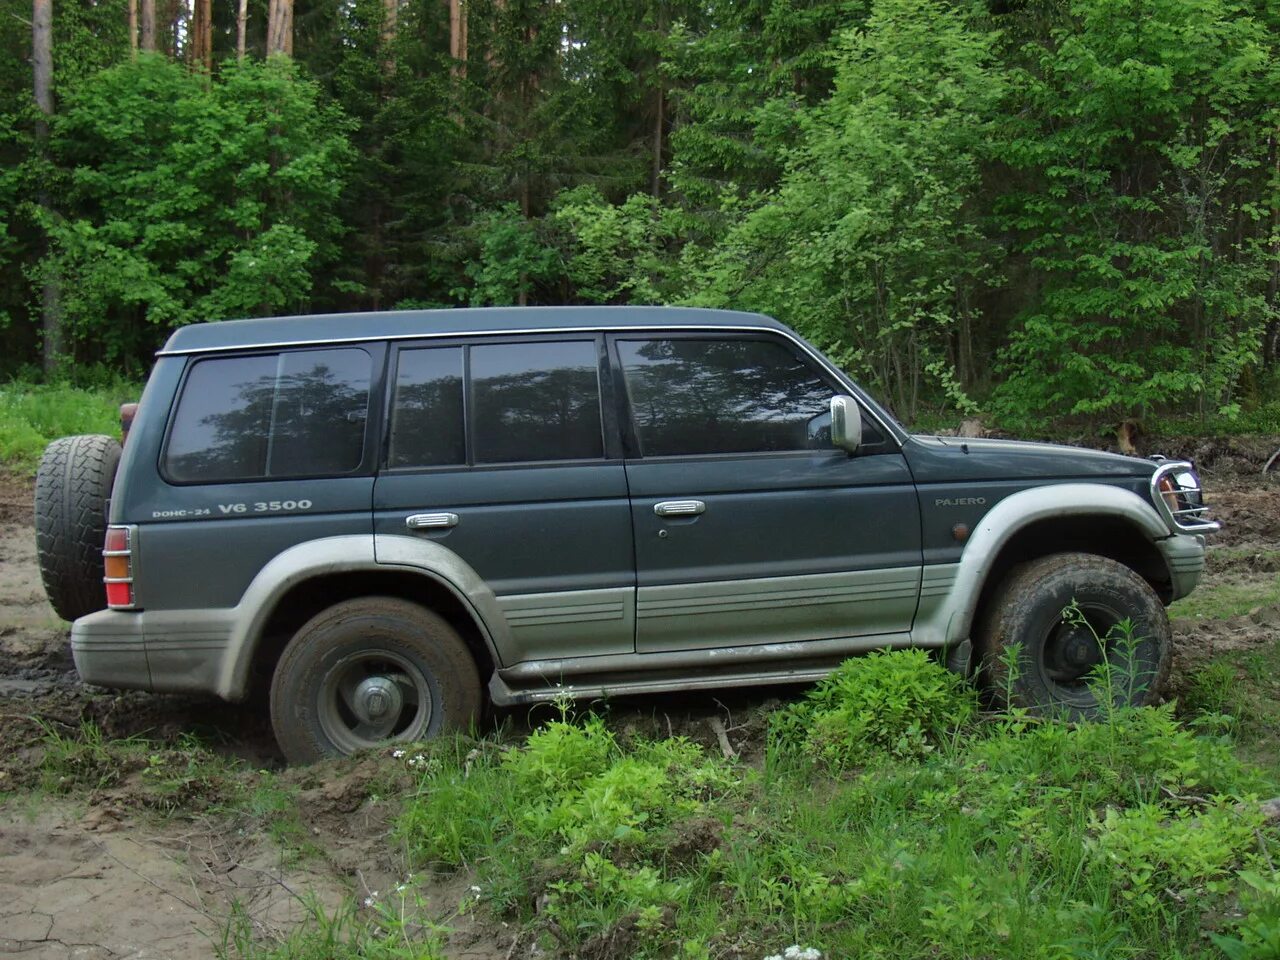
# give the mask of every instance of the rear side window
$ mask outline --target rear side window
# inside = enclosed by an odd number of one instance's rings
[[[362,461],[369,400],[371,356],[359,347],[197,360],[190,369],[173,420],[164,457],[165,474],[174,482],[210,482],[343,474],[355,471]]]
[[[397,364],[397,374],[392,409],[388,465],[392,467],[457,465],[466,463],[465,445],[463,383],[463,355],[461,347],[401,350]]]
[[[830,448],[830,400],[835,392],[814,370],[778,341],[749,339],[678,339],[618,340],[617,345],[642,455],[647,457]]]
[[[602,458],[604,453],[596,343],[590,341],[476,345],[469,350],[474,409],[473,428],[476,464]]]
[[[600,459],[604,457],[598,351],[596,340],[482,344],[404,349],[399,354],[391,414],[388,466],[393,468]]]

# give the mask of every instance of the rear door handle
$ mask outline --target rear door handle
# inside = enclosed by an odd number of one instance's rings
[[[411,530],[421,530],[444,529],[455,527],[459,522],[459,517],[456,513],[443,512],[439,513],[427,513],[410,515],[405,519],[406,526]]]
[[[654,507],[655,514],[660,517],[671,517],[694,516],[703,514],[706,508],[705,503],[699,500],[673,500],[656,503]]]

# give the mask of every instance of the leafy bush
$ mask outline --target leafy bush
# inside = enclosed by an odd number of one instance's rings
[[[100,357],[113,362],[147,355],[172,327],[193,322],[305,309],[321,268],[336,259],[342,227],[335,214],[351,157],[345,117],[321,102],[319,89],[286,57],[224,65],[214,80],[156,55],[143,55],[105,70],[67,95],[55,123],[50,147],[58,164],[69,172],[62,188],[70,216],[45,219],[51,251],[39,264],[39,276],[58,279],[70,343],[96,346]]]
[[[1240,905],[1245,914],[1235,925],[1234,936],[1211,934],[1211,939],[1230,960],[1271,960],[1280,955],[1280,876],[1273,871],[1268,876],[1253,870],[1241,871],[1240,878],[1244,885],[1241,890]]]
[[[1106,868],[1120,886],[1120,896],[1137,908],[1155,908],[1164,896],[1184,898],[1198,896],[1207,891],[1224,892],[1228,885],[1221,883],[1238,864],[1245,850],[1255,845],[1255,835],[1264,818],[1256,806],[1239,806],[1233,802],[1217,800],[1198,813],[1185,809],[1172,812],[1157,804],[1143,804],[1126,810],[1108,809],[1101,818],[1094,816],[1091,824],[1097,835],[1087,842],[1092,850],[1107,861]]]
[[[802,701],[776,718],[772,731],[779,745],[799,744],[805,753],[838,770],[867,762],[880,753],[899,759],[923,757],[977,714],[976,692],[959,676],[951,672],[918,649],[874,654],[849,660],[819,684]]]

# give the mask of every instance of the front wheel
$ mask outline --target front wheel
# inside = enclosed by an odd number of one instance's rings
[[[1097,717],[1109,693],[1113,706],[1140,706],[1154,702],[1167,679],[1171,663],[1172,637],[1166,610],[1148,583],[1131,569],[1106,557],[1080,553],[1062,553],[1036,559],[1013,569],[993,596],[975,635],[983,657],[983,671],[997,702],[1077,719]]]
[[[329,757],[348,755],[386,741],[423,740],[472,724],[481,707],[481,686],[475,663],[458,633],[438,615],[412,602],[390,597],[368,597],[339,603],[315,616],[298,631],[286,647],[274,672],[270,697],[272,724],[278,743],[290,763],[306,763]]]

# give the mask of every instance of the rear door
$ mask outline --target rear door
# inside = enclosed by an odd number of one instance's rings
[[[634,648],[634,574],[631,521],[611,386],[604,381],[604,336],[589,334],[406,344],[394,350],[385,461],[374,491],[376,547],[379,557],[392,555],[388,537],[432,541],[455,554],[480,576],[505,615],[512,639],[500,653],[504,666],[531,659],[631,652]]]
[[[853,457],[830,444],[829,400],[841,387],[788,340],[779,336],[684,333],[659,336],[618,335],[610,339],[628,420],[628,476],[637,565],[637,651],[648,652],[899,634],[909,631],[918,599],[921,571],[919,509],[907,464],[895,442],[864,417],[864,447]]]

